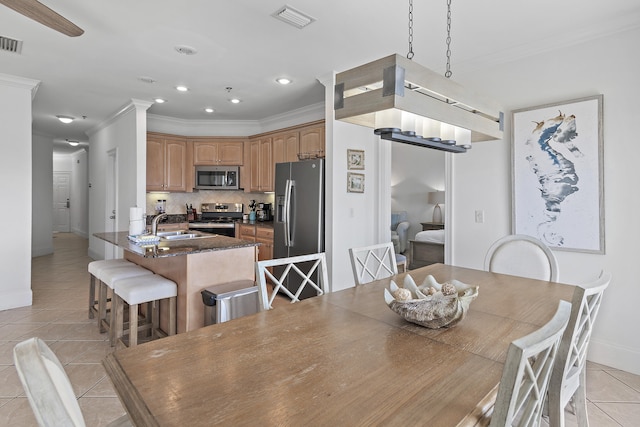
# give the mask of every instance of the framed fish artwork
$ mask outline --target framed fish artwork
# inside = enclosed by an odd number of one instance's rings
[[[603,94],[589,97],[512,111],[512,180],[513,196],[512,223],[513,233],[533,236],[555,250],[565,250],[605,254],[603,166]]]

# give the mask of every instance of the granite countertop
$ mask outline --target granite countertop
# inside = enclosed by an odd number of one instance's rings
[[[129,241],[127,232],[111,232],[109,233],[95,233],[94,236],[113,244],[125,250],[144,257],[151,258],[156,258],[187,255],[199,253],[231,249],[255,246],[261,245],[258,243],[247,241],[220,235],[216,235],[203,233],[207,237],[168,241],[162,240],[158,242],[139,244]]]

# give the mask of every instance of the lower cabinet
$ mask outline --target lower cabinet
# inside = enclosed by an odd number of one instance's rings
[[[262,243],[258,248],[258,261],[273,259],[273,229],[270,227],[253,224],[238,224],[237,235],[239,239],[251,241],[251,242]]]

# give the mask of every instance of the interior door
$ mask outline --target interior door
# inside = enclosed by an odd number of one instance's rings
[[[105,216],[105,232],[113,232],[117,231],[117,220],[116,216],[117,208],[117,190],[118,186],[117,177],[118,164],[117,157],[117,150],[115,149],[107,152],[106,183]],[[105,259],[111,259],[118,258],[119,255],[117,246],[116,246],[105,241]]]
[[[70,172],[53,172],[53,232],[70,232]]]

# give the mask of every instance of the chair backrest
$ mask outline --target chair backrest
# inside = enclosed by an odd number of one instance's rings
[[[587,351],[593,327],[597,316],[604,292],[611,280],[612,274],[603,271],[598,279],[590,283],[575,288],[572,301],[572,306],[570,319],[560,345],[557,361],[554,367],[549,388],[550,399],[559,399],[560,408],[564,408],[579,386],[579,376],[585,368]]]
[[[359,285],[398,274],[393,242],[386,243],[356,248],[350,248],[349,251],[355,283]]]
[[[559,273],[557,261],[552,251],[544,243],[537,239],[530,236],[522,235],[508,235],[494,242],[489,249],[485,257],[484,268],[488,271],[513,275],[548,281],[558,281]]]
[[[260,304],[263,310],[271,309],[273,301],[280,291],[290,298],[292,303],[298,302],[305,287],[309,286],[316,291],[317,295],[322,295],[328,284],[328,276],[325,253],[311,254],[256,262],[256,275],[258,282]],[[269,293],[267,278],[272,282],[273,288],[270,295]],[[273,274],[269,269],[274,266]]]
[[[509,347],[490,424],[491,427],[516,425],[521,426],[538,426],[541,418],[552,369],[557,355],[560,340],[569,320],[571,308],[571,304],[566,301],[560,301],[557,311],[549,322],[531,334],[513,341]]]
[[[408,215],[407,211],[393,211],[391,214],[391,223],[390,227],[392,231],[396,230],[397,226],[402,222],[407,221],[408,217]]]
[[[14,358],[15,366],[32,409],[39,425],[44,426],[85,426],[83,416],[70,382],[63,367],[57,358],[44,341],[38,338],[31,338],[17,344],[14,348]]]

